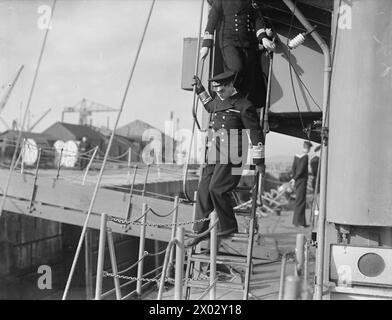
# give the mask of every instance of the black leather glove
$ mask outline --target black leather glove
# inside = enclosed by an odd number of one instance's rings
[[[198,95],[204,91],[205,91],[205,89],[201,82],[200,78],[199,77],[195,75],[194,77],[193,75],[193,81],[192,86],[194,86],[196,91],[196,95],[197,93]]]

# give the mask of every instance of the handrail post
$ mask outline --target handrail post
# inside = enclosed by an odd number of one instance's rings
[[[84,174],[82,184],[83,186],[85,183],[85,181],[87,177],[87,175],[89,171],[93,161],[97,152],[99,147],[97,146],[96,146],[93,153],[92,157],[91,157]]]
[[[129,201],[127,213],[125,220],[128,221],[130,220],[132,212],[132,203],[133,191],[135,183],[136,176],[137,174],[138,167],[136,164],[134,167],[135,170],[134,171],[133,179],[132,183],[130,187],[129,197]],[[124,227],[126,227],[125,225]]]
[[[35,200],[35,198],[37,190],[37,184],[39,168],[41,158],[42,150],[40,147],[38,150],[38,154],[36,167],[34,177],[33,187],[31,195],[27,209],[31,212],[34,210],[33,207],[33,203]]]
[[[60,173],[61,164],[63,152],[63,148],[61,148],[60,153],[60,155],[58,161],[57,169],[56,180],[58,180]]]
[[[107,228],[107,232],[108,244],[109,251],[111,263],[114,283],[116,295],[116,300],[121,300],[121,292],[119,278],[117,277],[118,273],[116,256],[115,252],[115,248],[113,239],[112,230],[109,228]]]
[[[303,275],[304,261],[304,253],[305,235],[303,234],[297,234],[296,240],[295,259],[296,257],[295,274],[297,276],[301,276]]]
[[[171,239],[173,239],[176,237],[176,233],[178,216],[178,212],[179,196],[176,196],[174,200],[174,205],[175,211],[174,209],[172,220],[172,224]],[[174,273],[174,263],[173,265],[174,257],[174,252],[172,251],[170,255],[169,266],[167,274],[167,276],[172,278]]]
[[[183,267],[184,263],[184,227],[179,227],[177,230],[176,252],[176,260],[175,281],[175,291],[174,300],[182,300],[183,298],[183,279],[184,271]]]
[[[172,238],[168,245],[166,251],[163,265],[162,270],[161,278],[159,286],[158,297],[157,295],[157,300],[162,300],[163,290],[165,282],[167,266],[168,266],[170,254],[172,249],[174,245],[176,240]]]
[[[211,232],[210,251],[210,287],[211,285],[210,294],[210,300],[215,300],[216,298],[216,288],[215,284],[216,280],[216,272],[217,248],[218,244],[217,237],[217,224],[216,226],[212,228]],[[217,218],[217,214],[214,210],[211,214],[211,223],[212,225],[216,222]]]
[[[285,282],[284,296],[284,300],[299,300],[300,294],[300,286],[301,280],[300,282],[300,277],[296,276],[287,276]]]
[[[278,300],[282,300],[284,295],[285,282],[285,278],[287,261],[287,253],[284,253],[282,259],[281,273],[280,278],[279,295]]]
[[[22,145],[21,148],[20,161],[21,159],[21,174],[24,174],[24,148],[26,143],[26,139],[23,139]],[[16,161],[15,168],[16,166],[18,161]]]
[[[129,184],[130,181],[130,176],[131,160],[131,147],[129,147],[128,152],[128,161],[127,165],[128,169],[127,174],[127,180]]]
[[[136,294],[140,297],[141,297],[142,291],[142,282],[141,277],[142,279],[143,273],[144,259],[143,259],[145,247],[145,235],[146,231],[147,211],[147,204],[143,202],[142,211],[141,227],[140,231],[139,250],[139,254],[138,258],[139,260],[137,272],[137,283]]]
[[[103,212],[101,216],[100,231],[99,244],[98,251],[97,270],[96,281],[95,296],[95,300],[101,300],[102,290],[103,275],[105,252],[106,235],[107,219],[107,214]]]

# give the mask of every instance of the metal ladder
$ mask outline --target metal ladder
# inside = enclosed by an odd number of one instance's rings
[[[236,216],[244,216],[249,218],[249,226],[247,232],[234,234],[233,236],[222,239],[218,242],[218,252],[216,260],[216,264],[227,265],[245,270],[244,278],[243,276],[240,283],[235,283],[216,280],[215,288],[220,289],[227,289],[233,291],[243,292],[243,300],[247,300],[249,296],[250,279],[253,266],[252,257],[254,241],[257,234],[257,226],[258,226],[256,214],[259,182],[260,173],[254,167],[253,183],[251,187],[237,187],[234,192],[252,191],[251,200],[251,209],[245,209],[235,210]],[[204,253],[200,251],[201,247],[200,245],[188,249],[187,258],[187,263],[185,279],[185,299],[190,300],[191,288],[197,288],[207,290],[211,290],[209,280],[200,279],[200,267],[201,263],[210,263],[210,255],[208,251]],[[246,256],[219,253],[219,242],[224,243],[241,243],[246,245]],[[216,270],[216,267],[210,267],[210,270]]]

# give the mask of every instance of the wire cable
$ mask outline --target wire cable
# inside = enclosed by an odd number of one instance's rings
[[[17,151],[21,142],[22,136],[22,131],[26,123],[27,115],[29,111],[31,102],[33,95],[39,72],[42,60],[43,55],[45,50],[47,40],[50,29],[51,28],[47,27],[44,38],[41,48],[37,64],[35,71],[33,80],[29,95],[28,100],[24,114],[22,124],[17,137],[16,146],[10,166],[9,172],[6,183],[4,189],[4,193],[0,205],[0,218],[4,209],[5,201],[7,196],[8,190],[15,164],[17,155]],[[53,15],[57,1],[58,0],[54,0],[52,6],[51,11],[51,15],[48,26],[49,26],[52,21]]]
[[[62,299],[65,300],[67,296],[69,288],[81,249],[84,238],[86,232],[89,219],[92,211],[102,178],[103,174],[114,137],[125,103],[133,76],[147,31],[151,17],[152,13],[156,0],[152,0],[151,6],[149,12],[142,35],[132,67],[122,100],[120,110],[117,117],[116,122],[112,131],[105,155],[94,191],[83,227],[82,231],[71,269],[67,282],[65,290]]]

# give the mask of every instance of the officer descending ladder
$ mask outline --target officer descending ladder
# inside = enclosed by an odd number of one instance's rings
[[[256,224],[255,219],[257,193],[258,189],[259,174],[265,175],[264,134],[259,124],[256,109],[251,102],[244,98],[242,94],[235,89],[234,84],[235,72],[228,71],[218,75],[210,80],[212,88],[217,94],[215,100],[210,96],[201,83],[200,79],[194,76],[196,91],[206,110],[212,114],[210,125],[212,132],[209,138],[207,158],[207,163],[203,171],[197,194],[195,221],[201,221],[194,224],[194,233],[200,236],[193,239],[186,244],[187,247],[194,247],[201,241],[209,238],[208,227],[208,221],[204,221],[214,209],[219,219],[218,240],[229,237],[247,239],[247,258],[218,257],[217,263],[232,264],[246,269],[245,285],[237,288],[244,292],[245,300],[248,295],[254,233]],[[236,217],[232,205],[231,192],[235,191],[241,177],[244,152],[243,148],[248,140],[248,134],[252,143],[252,155],[253,165],[256,166],[254,186],[249,189],[252,193],[253,202],[251,211],[241,213],[250,216],[250,223],[248,234],[238,234],[238,227]],[[210,260],[207,256],[195,254],[193,248],[189,258],[189,263],[196,261],[202,262]],[[187,287],[191,287],[193,282],[187,281]],[[190,273],[192,268],[187,268]]]
[[[243,294],[244,299],[248,299],[254,237],[257,232],[256,210],[260,179],[265,173],[265,163],[264,148],[266,131],[260,126],[256,108],[263,107],[261,123],[263,127],[267,117],[263,116],[268,113],[268,93],[266,106],[264,91],[270,89],[270,82],[267,89],[261,78],[260,50],[265,49],[270,52],[274,51],[276,43],[271,39],[272,33],[265,21],[256,0],[236,0],[230,1],[212,0],[200,56],[204,61],[214,44],[214,32],[219,33],[219,48],[223,57],[223,68],[225,72],[210,79],[210,86],[216,93],[215,100],[210,96],[197,76],[194,77],[195,90],[205,108],[210,114],[210,130],[206,163],[203,169],[196,198],[195,215],[195,221],[193,239],[187,243],[186,248],[190,246],[187,269],[186,295],[189,299],[190,287],[201,286],[191,280],[195,264],[210,261],[208,255],[195,254],[195,245],[210,237],[208,217],[212,211],[216,212],[218,219],[218,248],[220,242],[239,240],[242,244],[243,252],[246,251],[246,257],[218,256],[216,263],[240,267],[245,269],[245,281],[238,288]],[[237,187],[241,178],[248,142],[252,145],[251,152],[252,166],[254,170],[253,186],[249,188]],[[252,191],[251,210],[234,211],[232,204],[232,192]],[[240,214],[250,219],[247,233],[239,234],[236,216]]]

